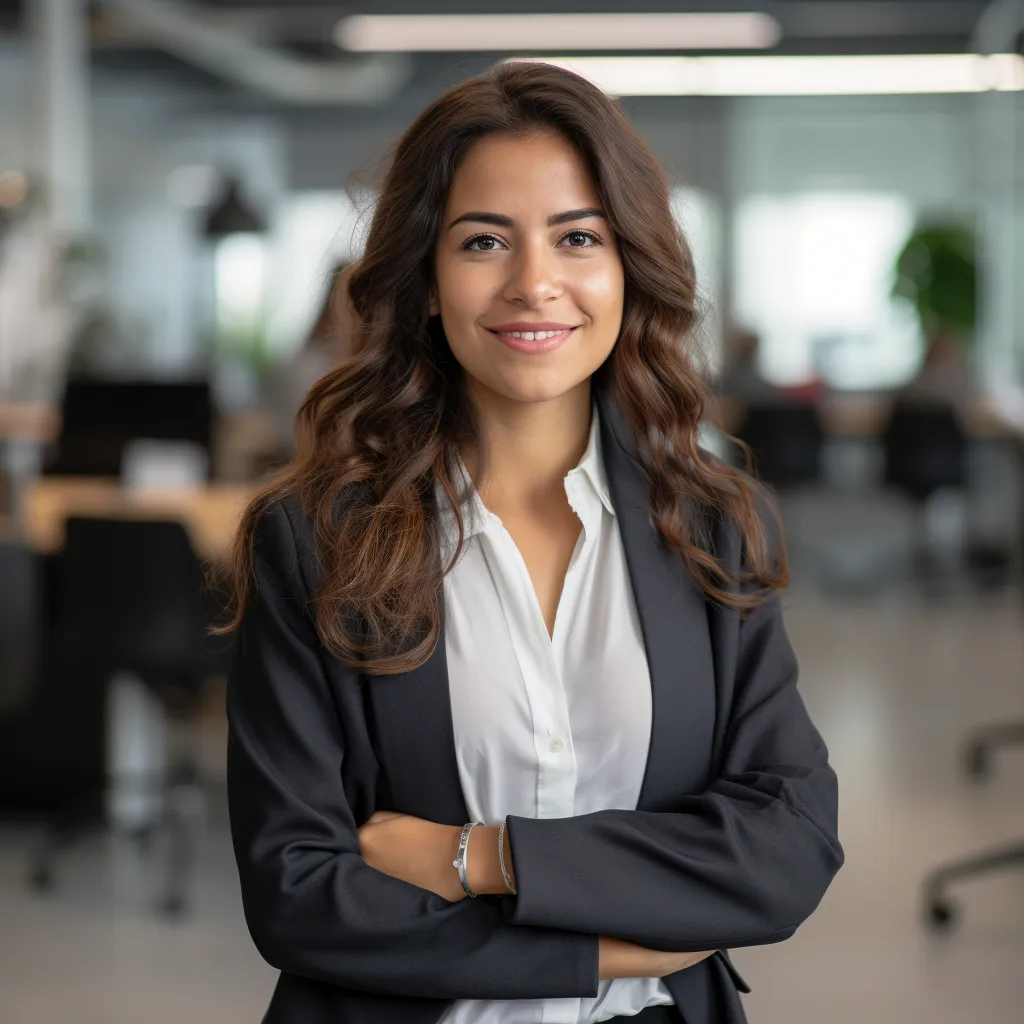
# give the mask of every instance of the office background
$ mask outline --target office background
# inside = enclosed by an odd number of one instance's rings
[[[744,1002],[753,1022],[1014,1022],[1020,1019],[1024,913],[1024,619],[1021,603],[1021,444],[1024,432],[1024,0],[884,0],[751,3],[619,2],[238,0],[0,0],[0,1021],[258,1021],[275,981],[246,936],[227,836],[223,778],[225,645],[203,638],[218,595],[202,585],[204,569],[224,557],[238,510],[263,476],[288,457],[290,420],[302,392],[337,356],[314,342],[335,269],[358,257],[389,146],[423,107],[448,86],[512,57],[558,60],[613,92],[671,174],[675,213],[693,245],[707,314],[694,341],[716,395],[704,428],[708,447],[735,459],[730,433],[750,443],[761,472],[778,490],[793,554],[794,584],[786,602],[806,700],[833,753],[842,788],[841,832],[849,861],[815,917],[789,942],[735,955],[753,990]],[[992,870],[960,880],[933,872],[975,854],[990,855]]]

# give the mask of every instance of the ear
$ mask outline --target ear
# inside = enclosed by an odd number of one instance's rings
[[[439,303],[436,291],[432,290],[428,300],[428,312],[430,316],[436,316],[440,315],[440,310]]]

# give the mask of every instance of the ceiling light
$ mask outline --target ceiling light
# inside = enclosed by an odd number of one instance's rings
[[[869,95],[965,93],[1024,90],[1024,56],[1007,53],[987,56],[968,54],[852,56],[660,57],[552,57],[543,61],[578,73],[611,94],[619,96],[674,96],[697,95],[722,96]]]
[[[334,31],[335,42],[345,50],[365,52],[483,51],[490,52],[544,52],[548,51],[762,49],[774,46],[782,34],[778,22],[767,14],[756,12],[727,12],[719,13],[397,15],[353,15],[340,19]]]

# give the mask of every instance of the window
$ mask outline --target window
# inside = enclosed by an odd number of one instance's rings
[[[894,262],[914,222],[914,212],[908,201],[897,195],[870,193],[807,193],[790,196],[751,196],[737,206],[733,264],[735,314],[740,323],[758,332],[760,368],[766,378],[783,386],[819,377],[838,390],[895,387],[913,376],[923,347],[913,310],[889,298]]]

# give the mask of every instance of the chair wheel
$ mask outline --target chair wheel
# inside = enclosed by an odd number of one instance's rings
[[[986,779],[990,774],[990,759],[986,748],[979,743],[968,748],[965,760],[965,767],[969,776],[978,781]]]
[[[33,866],[30,873],[29,882],[32,888],[39,893],[43,893],[51,891],[54,886],[54,875],[52,870],[49,865],[42,864],[38,864]]]
[[[144,825],[133,830],[130,834],[130,838],[134,843],[140,854],[143,858],[149,858],[153,852],[155,841],[156,830],[154,826],[150,825]]]
[[[932,929],[936,931],[947,930],[955,924],[958,915],[956,907],[952,904],[936,897],[930,904],[928,908],[928,922]]]
[[[162,898],[159,909],[162,915],[169,918],[180,918],[184,916],[188,908],[188,904],[186,899],[181,893],[168,893]]]

